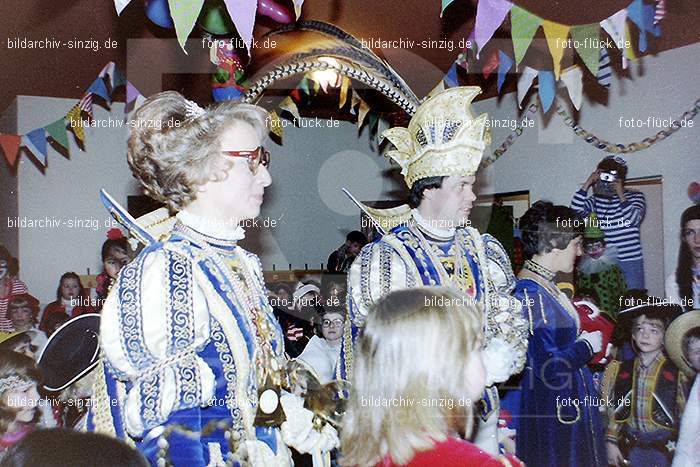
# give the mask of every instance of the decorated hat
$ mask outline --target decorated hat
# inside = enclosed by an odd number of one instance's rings
[[[26,334],[26,331],[15,331],[13,332],[0,332],[0,344],[5,344],[2,346],[6,348],[12,346],[14,341],[18,340],[18,336]]]
[[[418,179],[439,176],[470,176],[475,174],[481,161],[486,145],[490,144],[490,136],[487,130],[487,113],[475,118],[470,109],[471,102],[482,90],[476,86],[461,86],[447,89],[429,97],[418,109],[411,119],[408,128],[395,127],[383,132],[383,136],[389,139],[396,148],[386,154],[401,166],[401,171],[410,189]]]
[[[668,354],[675,364],[687,375],[692,378],[696,374],[696,370],[691,367],[683,351],[683,339],[689,331],[695,328],[700,328],[700,310],[693,310],[683,314],[674,320],[667,329],[665,336],[665,347]]]
[[[60,391],[77,381],[88,373],[97,365],[99,358],[99,336],[100,314],[83,314],[65,323],[52,334],[38,359],[37,363],[43,377],[43,386],[50,391]]]
[[[683,312],[682,307],[667,300],[661,298],[650,296],[643,290],[631,289],[621,299],[621,307],[618,313],[618,321],[620,326],[629,328],[633,320],[638,317],[643,315],[650,319],[658,319],[668,323],[672,321]]]
[[[605,236],[604,232],[600,229],[597,217],[595,213],[591,213],[588,218],[585,228],[584,234],[584,238],[590,240],[604,240]]]

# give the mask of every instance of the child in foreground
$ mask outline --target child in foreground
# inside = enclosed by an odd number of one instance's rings
[[[344,421],[341,464],[348,466],[484,466],[523,465],[513,456],[495,458],[468,441],[472,431],[474,406],[484,390],[486,376],[481,352],[483,335],[482,312],[474,305],[466,303],[462,295],[445,288],[414,288],[392,292],[377,302],[368,316],[365,329],[358,343],[351,393]]]

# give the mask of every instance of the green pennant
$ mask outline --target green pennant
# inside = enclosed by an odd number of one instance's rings
[[[61,118],[53,123],[44,127],[49,136],[51,136],[53,140],[64,148],[69,149],[69,143],[65,119]]]
[[[586,66],[595,77],[599,69],[599,58],[600,50],[599,35],[600,23],[591,24],[572,26],[570,30],[571,37],[574,47]]]
[[[168,0],[168,4],[175,27],[177,39],[186,54],[185,44],[193,28],[203,6],[205,0]]]
[[[542,22],[543,19],[515,5],[511,8],[511,30],[516,66],[522,61],[531,42],[535,34]]]

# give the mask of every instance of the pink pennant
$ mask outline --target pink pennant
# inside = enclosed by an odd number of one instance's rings
[[[478,3],[474,31],[475,39],[477,46],[477,59],[482,49],[491,38],[495,32],[502,23],[506,15],[511,9],[513,5],[509,0],[480,0]]]
[[[224,0],[229,14],[249,52],[252,46],[253,36],[253,31],[257,10],[257,0]]]

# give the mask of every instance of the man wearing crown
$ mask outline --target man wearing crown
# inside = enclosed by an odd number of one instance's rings
[[[346,323],[338,377],[346,379],[351,377],[353,362],[353,344],[373,303],[392,290],[422,286],[446,286],[461,290],[466,300],[475,300],[483,309],[486,316],[484,360],[487,371],[487,387],[480,405],[480,425],[475,441],[483,450],[498,454],[497,424],[499,408],[498,394],[495,384],[506,380],[523,369],[527,344],[527,323],[522,316],[520,306],[508,296],[516,283],[507,254],[497,239],[469,227],[468,216],[476,198],[473,189],[477,169],[490,138],[486,130],[486,113],[475,118],[470,111],[470,102],[481,90],[477,87],[455,87],[441,92],[427,99],[413,116],[407,128],[397,127],[387,130],[384,134],[396,147],[387,154],[400,165],[409,189],[409,204],[388,210],[379,210],[360,205],[374,221],[379,231],[387,233],[380,239],[364,247],[351,268],[348,279],[348,305],[351,324]]]

